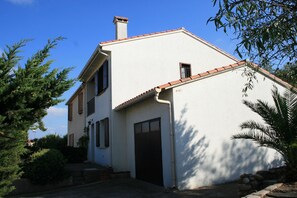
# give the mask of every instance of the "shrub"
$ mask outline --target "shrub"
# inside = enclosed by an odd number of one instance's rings
[[[25,177],[29,179],[34,184],[42,184],[54,183],[60,181],[61,181],[67,177],[68,175],[65,169],[64,168],[66,161],[60,151],[59,151],[55,149],[41,149],[41,150],[33,154],[32,155],[29,161],[25,164],[24,169],[25,173]]]
[[[73,147],[69,147],[69,146],[67,147],[63,147],[61,150],[62,153],[67,160],[67,162],[72,163],[80,163],[85,161],[86,159],[87,161],[87,149],[82,147],[77,147],[79,148]]]
[[[78,143],[79,147],[86,148],[87,150],[88,146],[89,138],[87,135],[84,135],[79,138]]]
[[[2,197],[6,195],[10,192],[16,188],[12,185],[14,181],[20,177],[22,173],[19,166],[21,162],[20,156],[25,153],[26,132],[20,132],[18,133],[9,134],[14,138],[6,138],[0,137],[0,197]]]
[[[62,138],[58,135],[54,134],[50,134],[35,141],[34,147],[38,149],[45,149],[43,148],[54,149],[61,150],[61,148],[67,146],[67,136]]]

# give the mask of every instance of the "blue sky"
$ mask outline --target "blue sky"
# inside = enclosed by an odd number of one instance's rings
[[[114,39],[115,35],[115,28],[112,22],[114,16],[123,16],[129,18],[128,29],[128,36],[132,36],[184,27],[191,32],[213,44],[227,52],[234,55],[235,42],[232,38],[232,35],[226,35],[221,31],[217,32],[213,24],[206,24],[208,18],[215,15],[216,8],[213,8],[211,0],[144,0],[115,0],[111,1],[93,0],[0,0],[0,15],[1,19],[0,36],[0,53],[4,49],[6,45],[11,45],[23,39],[33,39],[23,50],[21,54],[25,59],[44,46],[48,39],[52,39],[60,36],[67,37],[51,53],[50,59],[55,60],[51,68],[59,68],[74,67],[70,74],[70,78],[76,78],[81,70],[84,66],[99,42]],[[34,133],[30,132],[30,138],[38,138],[51,133],[62,135],[67,134],[67,108],[64,101],[58,105],[49,109],[48,114],[44,119],[45,124],[48,129],[46,133],[38,131]],[[76,85],[64,94],[61,98],[67,100],[77,88],[80,83],[76,83]]]

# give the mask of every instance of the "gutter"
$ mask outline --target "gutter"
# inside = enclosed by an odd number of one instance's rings
[[[88,61],[84,67],[81,71],[79,75],[78,74],[78,79],[81,80],[82,80],[82,78],[85,74],[85,73],[90,65],[91,65],[94,60],[98,54],[101,54],[107,57],[110,56],[104,52],[102,51],[104,50],[102,50],[100,45],[98,45],[92,54]]]
[[[170,133],[170,146],[171,162],[171,166],[172,184],[172,188],[176,188],[176,175],[175,150],[175,141],[173,129],[174,128],[173,124],[174,124],[172,113],[172,106],[171,102],[167,100],[163,100],[159,98],[159,95],[162,89],[158,88],[155,88],[155,96],[154,98],[157,103],[164,104],[168,105],[169,111],[169,115]]]

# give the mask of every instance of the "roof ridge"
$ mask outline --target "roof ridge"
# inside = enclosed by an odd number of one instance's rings
[[[186,30],[185,29],[184,27],[179,27],[181,28],[167,30],[161,31],[150,33],[142,34],[138,35],[125,38],[120,39],[116,39],[100,42],[100,44],[106,44],[114,42],[117,42],[129,40],[137,38],[149,36],[161,34],[166,33],[178,31],[182,30]]]

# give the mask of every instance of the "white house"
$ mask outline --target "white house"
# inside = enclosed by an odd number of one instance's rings
[[[77,90],[70,98],[66,103],[67,106],[68,104],[68,132],[67,137],[68,135],[68,140],[67,145],[70,146],[78,147],[78,143],[80,136],[81,138],[84,134],[85,126],[86,108],[86,104],[84,101],[84,94],[85,90],[83,85],[81,85]]]
[[[89,131],[89,160],[99,164],[112,167],[114,171],[130,171],[131,177],[143,180],[168,187],[176,186],[180,189],[189,189],[211,184],[224,182],[237,179],[240,174],[274,166],[279,160],[274,152],[266,149],[258,149],[252,142],[231,140],[231,135],[240,132],[239,125],[244,121],[251,119],[259,120],[261,119],[241,103],[243,99],[252,100],[261,99],[271,102],[271,90],[274,85],[282,92],[291,86],[262,69],[258,69],[254,88],[247,97],[243,98],[242,89],[247,80],[242,75],[244,69],[256,67],[244,61],[240,61],[218,48],[191,33],[183,28],[150,34],[131,37],[127,37],[127,27],[128,19],[123,17],[115,17],[116,35],[115,40],[100,43],[79,75],[85,89],[84,100],[87,110],[84,122]],[[75,121],[74,116],[70,123]]]

